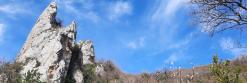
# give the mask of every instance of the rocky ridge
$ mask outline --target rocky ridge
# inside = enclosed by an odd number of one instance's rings
[[[57,6],[55,2],[51,2],[49,5],[43,12],[38,19],[36,23],[33,27],[27,39],[16,60],[16,62],[23,63],[23,68],[20,73],[22,75],[26,73],[31,70],[37,70],[41,75],[40,80],[44,82],[53,83],[64,83],[66,78],[68,78],[72,79],[77,83],[82,83],[83,81],[83,69],[84,65],[89,64],[94,64],[94,57],[95,57],[94,53],[94,49],[92,41],[87,40],[76,43],[76,35],[77,31],[76,28],[76,23],[73,21],[70,25],[66,27],[62,27],[60,23],[56,20]]]

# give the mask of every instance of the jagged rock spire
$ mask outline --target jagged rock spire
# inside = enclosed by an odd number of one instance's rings
[[[55,29],[51,29],[55,27],[52,27],[57,24],[55,19],[57,10],[57,7],[56,2],[51,2],[48,6],[39,17],[36,23],[33,27],[32,30],[29,35],[26,42],[25,43],[23,48],[22,49],[22,50],[19,55],[21,55],[25,53],[28,48],[29,50],[32,46],[33,44],[34,46],[33,40],[36,40],[36,38],[41,39],[37,37],[40,36],[42,36],[42,33],[47,32]],[[18,56],[17,59],[17,61],[23,58],[25,56]]]
[[[83,42],[81,48],[80,49],[82,54],[80,55],[84,57],[83,58],[82,60],[84,65],[87,64],[94,64],[94,58],[95,56],[94,51],[93,42],[89,40],[87,40]]]
[[[72,22],[72,24],[65,28],[62,28],[60,24],[56,21],[56,17],[57,7],[55,2],[51,2],[48,6],[43,12],[38,19],[32,30],[29,35],[19,55],[15,61],[20,62],[24,64],[23,71],[22,69],[21,74],[24,74],[31,70],[38,70],[38,72],[42,74],[40,79],[45,82],[52,83],[59,83],[64,82],[65,76],[66,76],[70,61],[72,54],[74,44],[75,46],[76,32],[76,26],[75,22]]]
[[[40,78],[41,81],[49,83],[64,83],[66,78],[70,78],[74,80],[76,83],[80,83],[83,82],[83,66],[87,64],[94,64],[94,52],[93,45],[91,41],[84,41],[78,44],[76,44],[76,34],[77,32],[76,27],[76,22],[74,21],[73,20],[71,24],[64,28],[61,23],[57,22],[56,18],[57,8],[56,4],[53,0],[48,6],[40,16],[37,21],[35,25],[33,27],[19,55],[16,60],[16,62],[24,63],[23,64],[23,68],[20,73],[20,74],[24,75],[26,73],[31,70],[37,70],[39,74],[40,73],[42,74]]]
[[[77,33],[76,26],[76,22],[75,21],[71,21],[73,22],[65,28],[64,30],[65,34],[66,32],[68,36],[69,37],[73,39],[76,39],[76,35],[73,35]]]
[[[57,21],[55,19],[57,11],[57,6],[56,2],[51,2],[49,5],[43,12],[40,16],[37,22],[44,21],[44,22],[48,22]]]
[[[55,16],[57,11],[57,6],[56,2],[52,1],[54,2],[51,2],[48,6],[43,12],[40,17],[40,18],[45,17],[45,18],[51,16]]]

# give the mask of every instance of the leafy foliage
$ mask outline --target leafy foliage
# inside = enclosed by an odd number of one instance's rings
[[[93,64],[88,64],[84,65],[84,72],[83,73],[84,83],[90,83],[94,82],[94,78],[96,77],[95,72],[95,65]]]
[[[230,65],[230,61],[228,60],[221,62],[220,63],[219,59],[217,55],[212,57],[214,58],[213,59],[212,64],[209,68],[210,71],[215,78],[217,82],[218,83],[241,83],[239,76],[240,74],[240,69],[238,68],[232,68]]]
[[[40,75],[42,75],[38,72],[36,71],[38,70],[30,70],[32,71],[29,70],[25,75],[23,81],[22,79],[21,83],[45,83],[40,81]]]
[[[19,74],[21,69],[23,68],[22,63],[14,62],[14,63],[2,61],[0,61],[1,62],[0,65],[0,74],[1,76],[0,83],[44,83],[39,80],[40,79],[40,75],[42,75],[36,71],[38,70],[32,70],[28,71],[25,75],[24,73],[24,78],[21,78],[23,77]]]

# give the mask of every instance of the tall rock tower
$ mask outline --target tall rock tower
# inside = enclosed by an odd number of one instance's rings
[[[32,70],[36,70],[40,73],[42,74],[40,80],[44,82],[53,83],[65,83],[65,78],[69,77],[66,75],[69,74],[71,79],[75,80],[78,83],[84,82],[83,81],[83,65],[86,64],[94,64],[94,51],[93,46],[91,41],[82,41],[81,43],[77,44],[76,43],[76,24],[77,23],[73,22],[68,26],[66,27],[62,27],[60,23],[56,21],[57,6],[55,2],[51,2],[49,5],[40,16],[37,21],[35,25],[33,27],[27,39],[16,60],[16,62],[24,63],[23,64],[23,69],[20,73],[23,75],[29,71]]]

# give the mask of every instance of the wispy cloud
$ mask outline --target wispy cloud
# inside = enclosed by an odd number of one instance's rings
[[[179,59],[179,57],[180,59],[182,55],[183,57],[182,51],[180,51],[172,53],[166,60],[165,58],[165,62],[164,60],[165,64],[171,64],[172,62],[172,64],[176,63]]]
[[[0,23],[0,42],[2,42],[4,38],[5,28],[6,26],[4,24]]]
[[[168,45],[168,49],[174,50],[171,54],[166,60],[165,58],[165,63],[167,64],[171,63],[175,63],[175,62],[183,57],[186,53],[185,53],[188,49],[192,40],[193,40],[193,37],[198,33],[196,32],[190,32],[192,33],[188,34],[188,36],[186,36],[184,40],[182,40],[179,42],[174,43],[170,45]]]
[[[176,37],[173,36],[179,35],[177,34],[179,30],[180,28],[181,30],[181,25],[185,24],[178,21],[178,19],[182,19],[180,18],[174,17],[180,9],[181,10],[186,4],[187,0],[160,0],[162,1],[158,1],[154,4],[153,11],[152,9],[151,14],[148,20],[150,20],[151,26],[152,27],[158,30],[160,34],[158,35],[162,36],[159,38],[163,41],[173,42],[174,41]],[[183,13],[179,14],[182,15],[186,15]]]
[[[136,43],[132,41],[133,42],[129,42],[127,45],[128,48],[135,49],[137,48],[137,43]]]
[[[185,7],[188,0],[170,0],[164,1],[166,0],[160,0],[162,1],[157,1],[154,6],[155,6],[151,12],[150,18],[149,18],[151,25],[152,28],[153,26],[154,31],[159,31],[155,33],[150,33],[153,34],[157,34],[157,38],[158,37],[160,38],[156,40],[158,40],[162,43],[159,44],[166,47],[166,49],[162,48],[156,52],[154,52],[155,55],[159,54],[166,50],[172,50],[172,52],[171,54],[165,62],[170,61],[172,60],[169,59],[173,59],[172,61],[175,61],[175,55],[180,55],[174,52],[176,52],[180,50],[184,50],[182,52],[185,50],[192,40],[193,36],[194,36],[195,32],[190,32],[189,34],[185,34],[185,35],[182,39],[178,39],[177,36],[182,36],[179,34],[180,29],[182,29],[184,23],[180,23],[183,21],[176,21],[181,18],[173,17],[174,16],[175,16],[179,10],[180,10],[184,7]],[[182,12],[180,15],[184,15]]]
[[[0,12],[6,13],[9,14],[18,14],[26,12],[25,11],[21,6],[17,5],[14,5],[9,4],[5,5],[1,5],[0,8]]]
[[[109,6],[109,19],[111,20],[115,20],[120,18],[121,17],[125,15],[130,15],[131,14],[133,9],[131,4],[129,2],[125,1],[120,1],[113,3],[112,6]]]
[[[173,15],[181,8],[186,5],[185,2],[186,4],[188,0],[170,0],[166,1],[164,0],[160,0],[162,1],[158,1],[157,4],[156,10],[152,16],[152,20],[160,20],[169,18]]]
[[[184,4],[189,0],[169,0],[166,7],[165,8],[165,15],[169,16],[173,14],[180,8],[186,5]]]
[[[167,48],[172,49],[176,49],[187,48],[188,46],[195,36],[196,34],[197,36],[197,32],[195,31],[193,32],[192,32],[185,37],[186,38],[178,42],[176,42],[168,46],[170,47]]]
[[[222,48],[222,49],[226,50],[236,48],[234,40],[231,38],[222,38],[220,44]]]
[[[123,16],[126,15],[130,15],[132,12],[132,8],[133,10],[131,3],[127,1],[110,1],[112,2],[104,1],[99,1],[95,2],[92,0],[58,0],[59,5],[66,11],[70,13],[74,14],[79,18],[80,18],[92,21],[92,22],[97,23],[102,20],[111,20],[109,21],[117,20]],[[106,16],[107,18],[107,19],[105,18]],[[78,6],[79,5],[81,6]]]
[[[235,40],[231,38],[222,38],[220,41],[220,45],[222,49],[226,51],[231,52],[234,56],[245,55],[247,54],[247,48],[240,48],[236,42],[237,41],[233,41]]]
[[[21,4],[11,3],[7,3],[9,4],[4,4],[0,5],[0,13],[4,14],[9,17],[11,18],[15,18],[16,15],[25,14],[31,14],[31,12],[27,10],[27,7],[26,9],[25,4]]]
[[[141,37],[137,39],[138,40],[128,42],[126,45],[127,47],[131,49],[135,49],[139,48],[144,47],[145,43],[144,45],[145,39],[145,37]]]
[[[96,23],[100,20],[100,18],[94,10],[93,12],[94,4],[91,0],[59,0],[57,1],[59,5],[60,7],[61,5],[61,8],[65,11],[70,14],[74,14],[74,15],[78,17],[76,18],[88,20],[93,22]],[[81,6],[76,6],[79,4]]]

